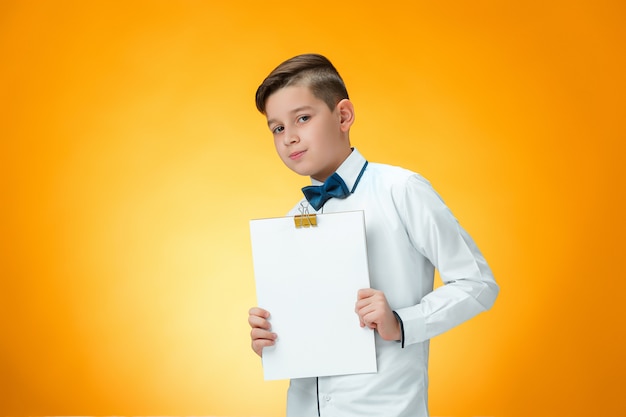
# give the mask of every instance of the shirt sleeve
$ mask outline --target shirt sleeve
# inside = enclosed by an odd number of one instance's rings
[[[415,175],[410,177],[404,185],[392,188],[394,202],[413,246],[437,268],[444,285],[425,295],[417,305],[395,310],[403,325],[403,346],[425,341],[452,328],[482,312],[491,308],[499,292],[499,288],[485,259],[470,236],[461,226],[437,193],[423,177]]]

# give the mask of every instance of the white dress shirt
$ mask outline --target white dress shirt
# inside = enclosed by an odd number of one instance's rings
[[[492,306],[498,293],[499,289],[484,258],[471,238],[458,222],[425,178],[407,169],[369,162],[352,195],[344,199],[330,198],[319,212],[327,213],[360,210],[364,210],[371,288],[383,291],[391,308],[400,317],[403,332],[402,341],[386,341],[375,334],[378,373],[295,379],[291,379],[287,399],[287,417],[329,416],[352,417],[428,417],[427,399],[429,339],[450,329]],[[366,161],[355,148],[337,171],[351,191]],[[435,267],[445,285],[433,290]],[[302,199],[288,214],[298,214]],[[313,186],[322,184],[312,179]]]

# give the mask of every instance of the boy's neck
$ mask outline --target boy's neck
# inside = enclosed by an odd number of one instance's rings
[[[311,178],[322,183],[326,181],[326,179],[332,175],[332,174],[338,170],[349,157],[352,153],[354,148],[353,147],[349,147],[347,153],[340,162],[329,175],[322,179],[313,176],[309,177]]]

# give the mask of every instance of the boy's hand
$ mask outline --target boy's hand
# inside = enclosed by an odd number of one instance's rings
[[[358,292],[355,310],[359,317],[361,327],[367,326],[372,329],[376,329],[382,338],[389,341],[401,339],[401,332],[400,325],[389,305],[383,292],[378,290],[368,288],[359,290]]]
[[[265,347],[274,345],[277,335],[271,332],[271,326],[268,319],[270,315],[268,311],[257,307],[254,307],[249,310],[249,316],[248,321],[251,328],[251,345],[254,352],[261,357],[263,348]]]

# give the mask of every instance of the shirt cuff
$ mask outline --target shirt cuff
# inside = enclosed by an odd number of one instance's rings
[[[398,309],[394,312],[401,318],[403,338],[402,339],[403,347],[416,343],[422,342],[428,339],[426,333],[426,326],[425,319],[419,308],[419,304],[416,306]]]
[[[393,312],[400,325],[401,334],[401,338],[399,342],[401,343],[401,348],[404,348],[404,342],[405,338],[404,333],[404,325],[402,320],[400,316],[394,311]]]

